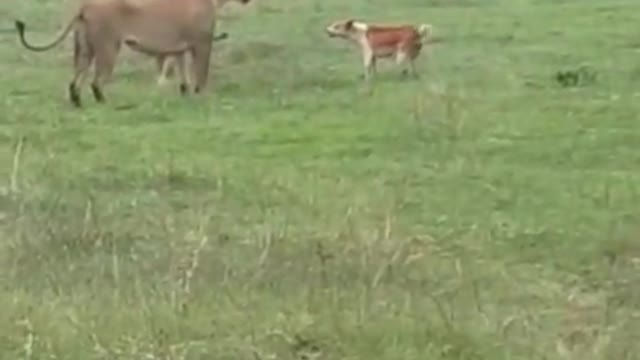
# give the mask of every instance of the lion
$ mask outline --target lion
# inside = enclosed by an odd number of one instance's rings
[[[123,43],[134,50],[152,56],[175,56],[181,79],[179,89],[183,95],[189,91],[189,72],[194,76],[193,93],[200,93],[207,85],[210,59],[215,26],[215,7],[210,0],[88,0],[83,3],[58,36],[47,45],[31,45],[25,38],[26,26],[23,21],[16,20],[15,25],[22,45],[32,51],[42,52],[53,48],[63,41],[72,30],[74,34],[73,59],[74,67],[74,75],[68,87],[68,95],[71,103],[76,107],[81,107],[80,90],[92,65],[94,66],[94,75],[91,85],[93,96],[98,103],[105,103],[105,97],[102,89],[106,80],[112,75],[119,52]],[[186,59],[189,54],[192,60],[191,66],[187,67]]]
[[[160,86],[166,84],[168,80],[172,75],[176,64],[177,58],[173,56],[163,55],[159,55],[155,57],[159,75],[157,79],[157,84]],[[233,1],[240,4],[244,5],[248,4],[251,0],[212,0],[214,7],[218,10],[222,9],[226,4]],[[214,41],[222,40],[228,37],[228,33],[221,33],[220,35],[214,38]]]

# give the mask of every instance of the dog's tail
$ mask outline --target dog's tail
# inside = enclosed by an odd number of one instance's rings
[[[429,24],[420,24],[417,29],[417,31],[422,41],[423,42],[427,42],[430,40],[433,33],[433,26]]]

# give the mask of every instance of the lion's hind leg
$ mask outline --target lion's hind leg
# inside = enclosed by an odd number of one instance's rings
[[[91,86],[94,97],[96,101],[101,103],[105,102],[105,97],[102,89],[107,79],[109,79],[114,69],[119,51],[119,43],[114,41],[115,42],[107,42],[100,45],[95,51],[95,74]]]
[[[208,82],[209,68],[212,47],[211,36],[209,33],[208,36],[203,36],[204,42],[201,38],[198,44],[197,42],[191,51],[190,51],[193,62],[192,63],[192,73],[195,81],[194,88],[194,93],[199,93],[203,91]]]
[[[179,75],[180,81],[179,90],[182,95],[186,95],[190,90],[190,86],[191,80],[189,74],[188,58],[189,52],[184,52],[184,53],[175,57],[176,65]]]

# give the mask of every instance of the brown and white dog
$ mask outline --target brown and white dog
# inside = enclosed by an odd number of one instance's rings
[[[376,69],[376,60],[380,58],[394,58],[398,65],[408,64],[414,77],[418,77],[414,62],[420,53],[423,45],[432,33],[432,26],[428,24],[422,24],[418,26],[410,25],[391,25],[369,24],[352,19],[335,21],[326,28],[326,32],[332,37],[340,37],[356,43],[360,48],[363,59],[364,77],[367,82]],[[402,74],[407,74],[406,67]]]

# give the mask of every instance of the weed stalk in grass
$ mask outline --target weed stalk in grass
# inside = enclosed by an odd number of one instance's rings
[[[13,163],[11,172],[10,185],[10,189],[12,194],[17,195],[20,189],[19,184],[19,175],[24,143],[26,138],[25,136],[20,136],[16,145],[13,158]]]

